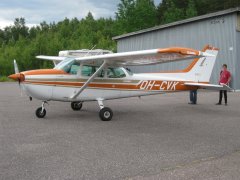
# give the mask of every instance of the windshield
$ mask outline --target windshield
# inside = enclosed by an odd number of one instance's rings
[[[54,69],[59,69],[65,71],[67,73],[73,74],[77,74],[78,68],[79,70],[80,63],[74,60],[75,59],[70,60],[68,59],[66,60],[65,60],[59,63]]]

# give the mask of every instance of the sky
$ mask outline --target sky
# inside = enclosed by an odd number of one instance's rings
[[[80,19],[86,16],[88,12],[91,12],[95,18],[104,17],[115,17],[115,13],[117,9],[117,5],[119,4],[120,0],[0,0],[0,28],[2,29],[5,27],[13,24],[15,18],[24,17],[26,22],[27,26],[31,27],[32,26],[37,25],[41,22],[45,21],[48,23],[53,22],[57,22],[62,20],[66,17],[70,19],[76,17]],[[154,0],[155,4],[159,4],[161,0]]]

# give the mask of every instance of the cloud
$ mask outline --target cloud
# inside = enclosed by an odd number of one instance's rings
[[[0,28],[13,24],[14,19],[18,17],[24,17],[28,26],[32,26],[44,21],[49,22],[47,23],[53,22],[57,22],[62,20],[66,17],[70,19],[76,17],[80,19],[86,16],[88,12],[91,12],[95,18],[104,17],[114,17],[117,9],[117,6],[120,0],[101,0],[103,1],[95,0],[67,0],[63,1],[55,0],[26,0],[22,1],[18,0],[0,0]],[[156,4],[160,2],[160,0],[155,0]]]

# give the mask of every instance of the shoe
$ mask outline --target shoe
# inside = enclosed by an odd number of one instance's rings
[[[216,105],[221,105],[221,103],[216,103]]]
[[[194,103],[193,102],[189,102],[188,104],[193,105]]]
[[[226,106],[229,104],[225,103],[225,107]]]

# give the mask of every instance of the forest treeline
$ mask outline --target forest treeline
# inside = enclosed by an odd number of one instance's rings
[[[116,42],[112,41],[112,37],[126,33],[176,21],[196,16],[218,11],[239,6],[240,4],[240,0],[180,0],[162,0],[161,4],[155,5],[153,0],[120,0],[114,18],[102,18],[94,19],[94,18],[90,11],[85,18],[81,19],[76,18],[70,19],[66,18],[59,22],[48,23],[44,21],[37,26],[30,28],[26,26],[26,22],[24,18],[16,18],[13,25],[0,30],[0,76],[8,75],[13,73],[13,59],[16,59],[19,65],[20,70],[27,70],[31,69],[52,67],[52,63],[45,61],[36,60],[35,56],[40,54],[51,55],[57,55],[59,50],[76,49],[91,49],[92,47],[116,51]]]

